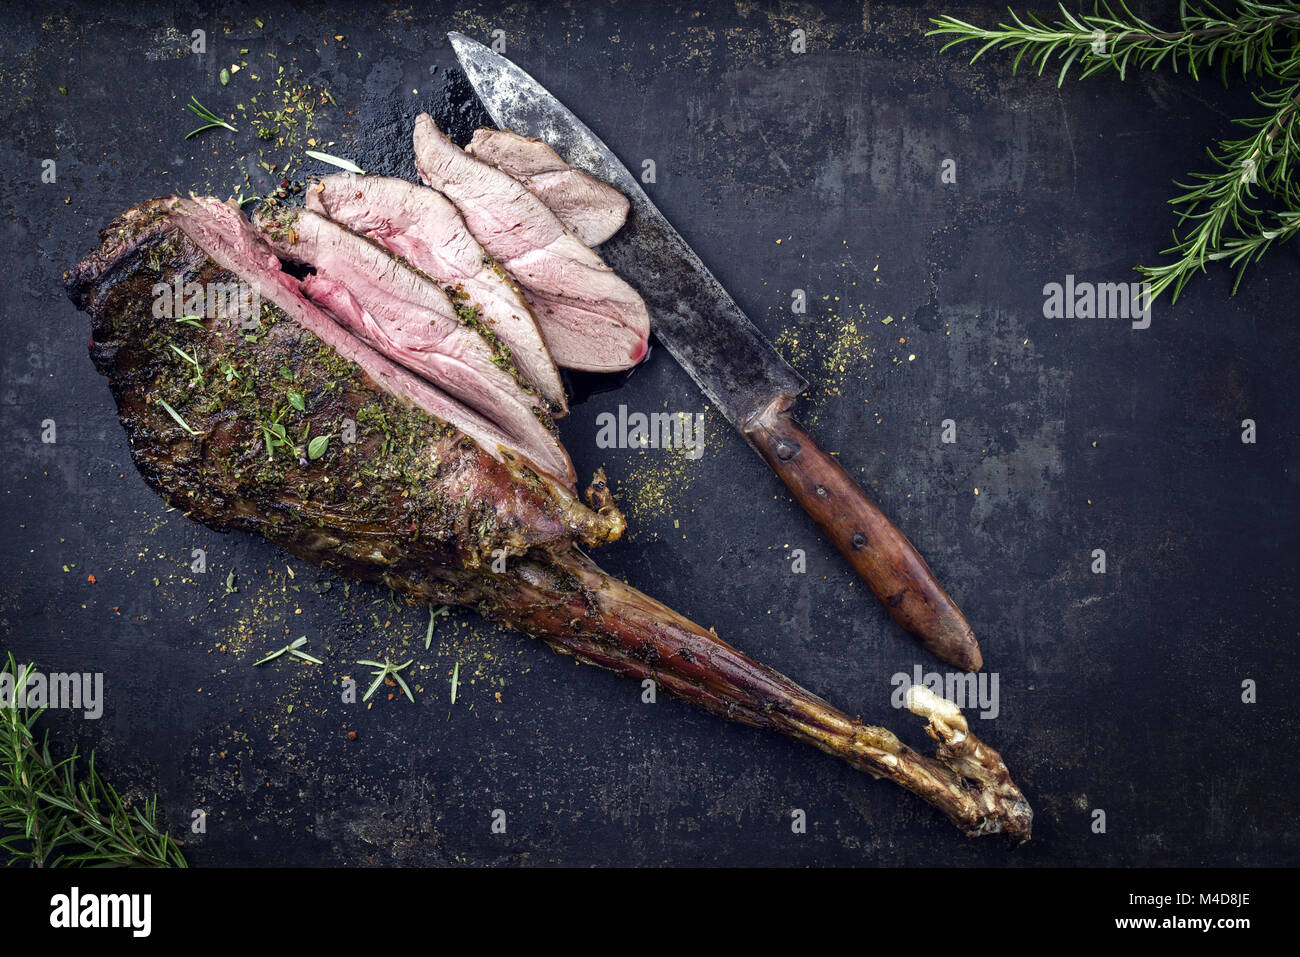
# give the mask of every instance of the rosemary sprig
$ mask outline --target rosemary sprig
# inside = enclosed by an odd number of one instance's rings
[[[286,646],[254,663],[253,668],[275,659],[287,653],[294,657],[316,664],[323,664],[322,660],[311,655],[301,650],[308,640],[306,636],[301,636]]]
[[[13,677],[15,696],[12,706],[0,706],[0,848],[8,856],[7,864],[24,863],[31,867],[92,866],[187,867],[178,843],[159,826],[156,795],[137,807],[130,807],[95,769],[93,751],[82,769],[77,751],[57,762],[51,755],[48,731],[38,742],[33,728],[45,709],[30,711],[19,693],[34,670],[31,664],[19,669],[11,653],[3,670]]]
[[[358,660],[357,664],[365,665],[375,669],[372,673],[376,675],[375,680],[362,698],[363,702],[369,700],[374,693],[387,677],[392,676],[411,702],[414,703],[413,695],[400,673],[412,664],[413,658],[400,665],[395,665],[386,658],[383,663],[370,660]]]
[[[986,30],[952,16],[930,18],[937,28],[926,35],[953,35],[942,50],[971,41],[982,42],[971,63],[990,50],[1015,50],[1014,73],[1027,53],[1040,76],[1054,56],[1061,61],[1058,86],[1077,61],[1084,77],[1109,69],[1117,70],[1123,79],[1131,62],[1142,69],[1157,69],[1167,62],[1176,73],[1181,64],[1196,79],[1200,69],[1218,62],[1225,79],[1228,64],[1239,63],[1243,72],[1275,73],[1281,61],[1275,59],[1274,45],[1279,33],[1300,27],[1300,7],[1293,3],[1266,3],[1255,0],[1241,0],[1233,17],[1227,17],[1210,4],[1183,3],[1180,30],[1165,31],[1132,13],[1124,0],[1118,3],[1124,17],[1117,16],[1108,2],[1095,3],[1092,14],[1071,14],[1061,2],[1059,9],[1063,19],[1049,25],[1032,12],[1021,15],[1010,9],[1011,21]]]
[[[238,132],[237,128],[228,122],[222,119],[200,103],[195,97],[191,96],[191,101],[186,108],[207,122],[202,126],[185,135],[187,140],[192,137],[213,128],[222,127],[233,132]]]
[[[1185,192],[1169,201],[1179,210],[1178,226],[1191,225],[1181,236],[1176,228],[1172,245],[1161,253],[1175,257],[1171,263],[1153,267],[1137,267],[1150,283],[1150,298],[1171,287],[1174,302],[1195,271],[1205,272],[1207,262],[1226,260],[1237,270],[1231,292],[1236,293],[1246,266],[1259,259],[1274,242],[1292,236],[1297,226],[1297,193],[1288,180],[1288,162],[1297,155],[1295,121],[1300,102],[1300,80],[1280,93],[1256,97],[1257,102],[1273,111],[1259,118],[1239,122],[1258,131],[1251,137],[1217,143],[1218,150],[1206,151],[1219,170],[1213,173],[1192,173],[1190,183],[1177,183]],[[1294,208],[1271,214],[1257,205],[1257,186],[1274,200],[1289,202]],[[1235,234],[1224,237],[1227,228]]]
[[[1072,14],[1060,5],[1062,20],[1048,24],[1033,14],[1010,13],[1011,20],[987,30],[950,16],[930,20],[938,27],[930,34],[954,37],[942,49],[970,41],[980,43],[972,62],[990,50],[1014,50],[1013,73],[1026,56],[1040,75],[1051,60],[1060,60],[1058,87],[1077,63],[1081,78],[1112,69],[1123,79],[1130,64],[1142,69],[1183,68],[1196,80],[1203,69],[1217,64],[1226,83],[1229,64],[1267,81],[1268,90],[1254,94],[1264,113],[1236,122],[1253,132],[1244,138],[1219,140],[1208,152],[1214,171],[1192,173],[1187,183],[1175,183],[1183,192],[1170,200],[1178,215],[1171,245],[1160,252],[1171,259],[1160,265],[1135,267],[1147,279],[1144,307],[1167,290],[1175,302],[1192,276],[1219,261],[1236,270],[1231,292],[1236,293],[1246,268],[1273,246],[1300,233],[1300,184],[1291,183],[1290,167],[1300,154],[1297,119],[1300,114],[1300,3],[1240,0],[1229,17],[1210,3],[1182,3],[1179,30],[1164,31],[1132,13],[1123,1],[1118,17],[1108,2],[1095,3],[1092,14]]]

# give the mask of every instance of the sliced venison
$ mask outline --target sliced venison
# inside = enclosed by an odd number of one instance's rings
[[[480,128],[474,134],[465,151],[505,171],[522,183],[551,209],[564,225],[589,246],[599,245],[616,233],[626,220],[630,206],[628,199],[619,191],[581,171],[571,168],[544,140],[522,136],[512,131]]]
[[[417,169],[423,181],[446,195],[459,209],[473,237],[515,277],[529,299],[550,352],[559,365],[590,371],[615,371],[632,367],[645,356],[649,332],[648,310],[640,296],[561,223],[554,213],[522,184],[507,173],[468,154],[451,142],[427,114],[421,114],[415,122],[414,139]]]
[[[571,463],[559,442],[526,443],[475,410],[377,351],[324,313],[307,296],[299,279],[283,271],[275,253],[237,210],[210,197],[183,199],[171,197],[158,202],[168,221],[180,227],[214,262],[248,282],[259,296],[271,302],[346,359],[356,363],[380,387],[466,434],[498,460],[504,460],[503,450],[515,451],[531,460],[535,466],[572,487],[575,479]]]
[[[373,242],[308,209],[282,209],[259,214],[255,224],[278,256],[315,270],[300,283],[301,291],[333,320],[383,354],[458,399],[495,424],[513,441],[507,444],[533,459],[540,468],[572,480],[572,467],[558,439],[548,429],[534,396],[516,379],[506,353],[496,352],[483,330],[466,322],[442,288]]]
[[[456,207],[439,192],[399,179],[343,173],[326,176],[306,191],[307,206],[354,231],[368,236],[441,284],[459,288],[485,325],[510,349],[517,370],[550,404],[553,411],[561,415],[567,408],[562,382],[524,295],[500,264],[490,257],[470,233]]]

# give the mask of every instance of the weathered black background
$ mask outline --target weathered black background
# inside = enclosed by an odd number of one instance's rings
[[[484,6],[383,10],[316,1],[284,7],[11,5],[0,22],[0,155],[4,240],[0,623],[4,646],[46,670],[104,671],[109,702],[101,722],[51,715],[59,746],[97,747],[101,769],[133,795],[158,791],[170,824],[185,831],[193,808],[208,810],[208,834],[186,838],[193,864],[1297,864],[1295,743],[1297,486],[1295,248],[1278,249],[1232,299],[1222,272],[1194,283],[1175,307],[1162,299],[1146,332],[1119,321],[1043,319],[1041,286],[1065,277],[1120,282],[1167,243],[1171,180],[1206,163],[1202,149],[1251,104],[1242,90],[1165,74],[1068,82],[1010,74],[1007,56],[970,65],[923,36],[926,13],[881,2],[818,13],[819,4]],[[821,297],[842,296],[843,316],[864,304],[873,359],[849,370],[842,397],[818,403],[815,431],[909,533],[966,611],[1001,682],[1001,716],[976,728],[1003,755],[1037,811],[1034,841],[1009,855],[996,840],[967,841],[926,804],[812,750],[662,700],[644,706],[637,687],[462,614],[438,632],[469,650],[423,652],[424,611],[385,609],[375,589],[310,591],[319,574],[251,538],[216,535],[167,510],[133,471],[109,394],[85,355],[86,322],[61,294],[60,273],[91,247],[95,231],[123,206],[176,189],[229,189],[209,172],[216,136],[186,141],[188,95],[227,112],[250,88],[216,79],[243,46],[326,82],[340,104],[326,134],[368,168],[411,175],[407,135],[415,112],[466,105],[448,90],[448,28],[484,39],[503,28],[510,53],[633,164],[655,158],[654,199],[766,332],[829,323]],[[892,673],[939,665],[912,646],[735,435],[716,430],[693,483],[599,558],[605,566],[848,710],[925,744],[918,720],[889,706]],[[602,465],[629,492],[652,456],[594,447],[599,411],[703,408],[692,381],[660,350],[624,387],[578,404],[562,431],[581,473]],[[353,659],[390,652],[426,662],[416,703],[339,704],[337,683]],[[329,666],[250,665],[286,636],[306,633]],[[484,677],[449,702],[449,669],[472,650]],[[196,26],[208,30],[207,56],[166,54]],[[806,288],[816,307],[800,318],[787,310],[792,287]],[[988,23],[997,10],[947,5],[945,11]],[[809,573],[792,576],[786,554],[806,548]],[[207,575],[187,571],[194,547],[208,549]],[[1241,419],[1258,421],[1258,445],[1239,442]],[[40,183],[41,159],[58,160],[58,184]],[[1089,573],[1091,549],[1107,550],[1108,574]],[[238,652],[229,639],[242,620],[256,632]],[[808,834],[791,834],[790,809],[807,810]],[[788,33],[806,29],[808,53],[790,54]],[[491,809],[507,811],[508,834],[490,834]],[[942,419],[958,422],[958,444],[939,443]],[[1240,703],[1245,678],[1259,681],[1259,704]],[[958,161],[958,183],[940,184],[942,159]],[[57,420],[58,444],[40,443],[41,420]],[[219,599],[229,569],[238,570],[240,593]],[[1089,831],[1094,808],[1106,810],[1107,833]]]

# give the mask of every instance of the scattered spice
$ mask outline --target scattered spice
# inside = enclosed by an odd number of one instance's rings
[[[614,499],[627,516],[630,540],[653,539],[657,534],[647,525],[667,518],[686,504],[691,489],[704,472],[700,465],[702,457],[712,454],[725,442],[734,441],[730,425],[715,410],[707,409],[703,414],[703,428],[695,440],[702,443],[703,453],[693,460],[684,448],[641,449],[617,483]]]

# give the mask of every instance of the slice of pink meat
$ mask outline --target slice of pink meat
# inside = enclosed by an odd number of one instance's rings
[[[550,456],[545,448],[534,454],[494,422],[377,351],[334,321],[306,296],[298,279],[282,271],[281,264],[271,249],[239,212],[211,197],[172,200],[171,218],[214,262],[250,283],[261,298],[268,300],[344,358],[355,363],[382,389],[461,431],[498,460],[505,460],[503,449],[527,457],[536,468],[559,479],[572,489],[575,481],[574,471],[561,447],[562,462],[546,464]]]
[[[575,235],[567,231],[554,213],[522,184],[507,173],[468,154],[451,142],[427,114],[421,114],[415,122],[414,139],[417,171],[425,183],[443,193],[458,207],[473,237],[512,274],[526,293],[552,356],[561,366],[592,371],[616,371],[636,365],[646,354],[650,319],[644,300]]]
[[[324,177],[306,191],[307,206],[354,231],[370,237],[439,283],[460,288],[481,319],[511,351],[516,369],[549,402],[554,413],[562,414],[567,408],[562,382],[524,295],[508,274],[471,235],[456,207],[440,193],[421,185],[394,178],[340,173]]]
[[[572,168],[543,140],[523,136],[512,131],[480,128],[474,134],[465,151],[506,172],[521,182],[555,213],[562,223],[591,248],[614,236],[626,220],[630,206],[628,199],[619,191],[581,171]]]

